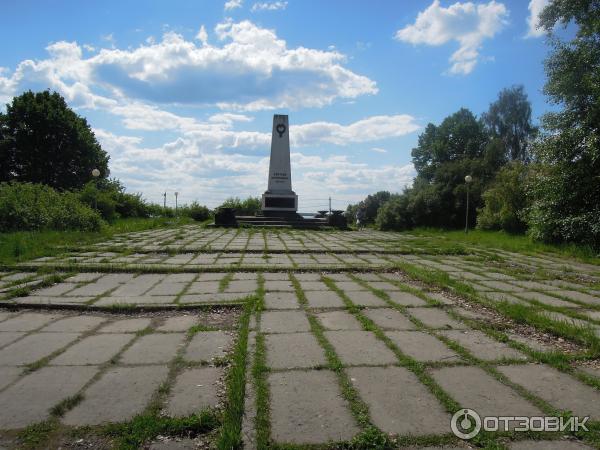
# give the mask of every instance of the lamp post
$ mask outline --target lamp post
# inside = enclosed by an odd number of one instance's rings
[[[175,199],[175,215],[177,218],[178,206],[178,194],[180,194],[176,191],[175,193],[174,191]]]
[[[466,211],[465,228],[465,233],[468,233],[469,210],[469,197],[470,191],[469,193],[470,184],[473,180],[471,175],[467,175],[466,177],[465,175],[465,181],[467,189]]]
[[[97,197],[98,193],[97,180],[100,175],[100,171],[96,168],[94,168],[91,172],[92,175],[95,181],[96,193],[95,191],[94,200],[94,209],[97,210]]]

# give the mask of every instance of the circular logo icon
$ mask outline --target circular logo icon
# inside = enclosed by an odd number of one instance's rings
[[[471,409],[461,409],[454,414],[451,420],[451,429],[455,436],[465,440],[471,439],[477,435],[481,429],[481,419],[478,413]]]

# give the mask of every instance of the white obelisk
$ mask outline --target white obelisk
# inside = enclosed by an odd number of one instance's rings
[[[268,189],[262,196],[262,210],[265,212],[297,212],[297,196],[292,190],[291,179],[290,153],[288,115],[274,115],[273,122],[271,149],[269,170]]]

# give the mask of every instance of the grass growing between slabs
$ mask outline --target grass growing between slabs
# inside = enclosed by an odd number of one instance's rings
[[[70,247],[75,249],[107,239],[121,233],[136,232],[154,229],[175,227],[192,222],[190,218],[155,218],[143,219],[139,218],[119,219],[104,227],[99,232],[57,231],[50,230],[42,231],[20,232],[0,233],[0,264],[9,265],[41,257],[58,255]]]
[[[470,247],[474,246],[491,249],[499,249],[514,252],[527,254],[540,253],[552,253],[556,255],[571,257],[579,259],[583,261],[595,264],[600,264],[600,254],[589,246],[585,246],[573,244],[547,244],[534,241],[526,235],[522,234],[512,234],[500,231],[493,231],[473,230],[466,233],[461,230],[453,230],[455,231],[426,228],[418,228],[407,232],[405,234],[431,239],[448,241],[456,245],[465,245]]]

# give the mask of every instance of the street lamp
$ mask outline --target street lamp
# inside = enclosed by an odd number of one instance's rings
[[[467,189],[466,211],[465,229],[465,233],[468,233],[468,229],[469,211],[469,189],[470,185],[473,180],[471,175],[467,175],[466,177],[465,175],[465,181]]]
[[[175,199],[175,215],[177,218],[178,207],[178,203],[177,198],[178,200],[178,194],[180,194],[176,191],[175,193],[174,191]]]
[[[94,200],[94,209],[97,210],[97,197],[98,193],[97,180],[100,175],[100,171],[96,168],[94,168],[91,172],[92,175],[95,181],[96,193],[95,191]]]

